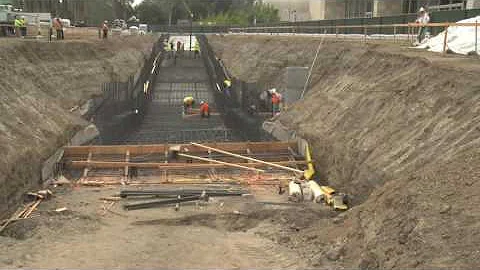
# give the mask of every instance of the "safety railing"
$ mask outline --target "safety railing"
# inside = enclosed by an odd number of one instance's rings
[[[418,30],[424,27],[434,28],[436,33],[441,32],[437,30],[446,31],[448,36],[448,27],[475,27],[476,33],[478,33],[479,21],[475,23],[435,23],[421,24],[417,23],[397,24],[350,25],[320,26],[281,26],[259,27],[230,28],[232,33],[265,34],[316,34],[330,36],[343,39],[350,38],[362,39],[366,42],[371,39],[390,39],[395,42],[400,41],[414,42],[418,34]],[[479,42],[477,37],[471,37],[475,39],[475,43]],[[445,49],[447,39],[445,37]]]

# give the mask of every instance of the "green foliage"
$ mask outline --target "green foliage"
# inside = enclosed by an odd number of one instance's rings
[[[253,0],[185,0],[185,5],[182,0],[144,0],[141,4],[136,7],[135,11],[138,18],[143,22],[150,24],[168,24],[170,18],[173,25],[180,19],[189,19],[190,17],[187,8],[190,9],[194,16],[194,21],[207,22],[222,25],[248,25],[253,23],[256,17],[257,23],[262,23],[275,22],[279,21],[278,10],[271,5],[263,3],[261,0],[257,1]]]

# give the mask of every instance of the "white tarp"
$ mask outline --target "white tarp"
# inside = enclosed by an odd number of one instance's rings
[[[477,43],[477,53],[480,54],[480,25],[478,26],[477,33],[477,41],[475,39],[475,26],[453,26],[448,28],[447,41],[447,48],[455,53],[462,54],[466,55],[475,51],[475,47],[476,41]],[[418,48],[427,49],[433,52],[443,52],[444,46],[445,30],[436,36],[430,39],[425,43],[416,47]],[[457,23],[475,23],[476,21],[480,24],[480,15],[476,17],[460,21]]]

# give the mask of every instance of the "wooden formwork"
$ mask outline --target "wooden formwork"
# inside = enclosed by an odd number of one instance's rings
[[[307,163],[304,157],[299,153],[296,142],[236,142],[234,143],[208,143],[203,145],[235,154],[271,163],[271,165],[244,159],[239,157],[213,151],[191,144],[122,145],[100,146],[72,146],[64,147],[64,153],[60,163],[64,173],[78,176],[84,184],[98,185],[109,184],[152,184],[175,183],[215,183],[220,182],[256,184],[278,184],[283,181],[297,176],[291,171],[279,169],[280,166],[300,170],[306,167]],[[188,155],[171,158],[171,149]],[[247,168],[257,168],[257,173],[245,169]]]

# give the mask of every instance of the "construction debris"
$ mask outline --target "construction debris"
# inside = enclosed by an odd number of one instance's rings
[[[300,184],[294,181],[290,181],[289,184],[289,200],[296,202],[300,202],[303,201],[303,197],[302,190]]]
[[[13,222],[20,220],[29,218],[36,209],[41,202],[46,199],[50,198],[53,194],[50,190],[46,189],[47,190],[41,190],[35,193],[33,192],[29,192],[25,194],[26,201],[27,200],[32,200],[22,209],[24,210],[17,210],[17,212],[12,215],[10,219],[6,220],[0,228],[0,233],[10,224]]]
[[[56,179],[56,180],[51,183],[54,185],[71,185],[71,181],[67,179],[67,178],[62,175],[60,176]]]

